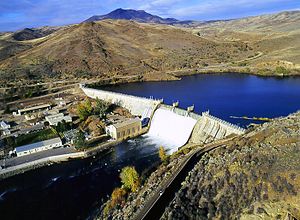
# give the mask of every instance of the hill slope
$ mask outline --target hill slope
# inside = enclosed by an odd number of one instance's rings
[[[248,62],[247,65],[256,67],[261,69],[282,66],[289,69],[293,68],[300,70],[300,11],[288,11],[275,14],[257,16],[233,20],[208,23],[201,25],[194,29],[194,31],[204,38],[213,39],[217,41],[228,42],[247,42],[254,48],[265,55]]]
[[[155,72],[159,75],[161,71],[176,70],[183,68],[195,68],[202,65],[206,62],[213,64],[225,61],[229,59],[241,59],[254,54],[245,43],[217,43],[192,34],[188,31],[170,26],[136,23],[131,21],[119,20],[104,20],[104,21],[84,23],[66,28],[58,31],[40,40],[35,40],[34,44],[27,42],[31,47],[30,49],[23,51],[5,60],[0,63],[0,68],[10,74],[19,75],[28,80],[46,76],[66,78],[67,77],[84,77],[97,76],[101,77],[118,75],[124,76],[139,75],[144,78],[145,73]],[[238,49],[240,53],[233,52]],[[24,46],[27,43],[23,41]]]

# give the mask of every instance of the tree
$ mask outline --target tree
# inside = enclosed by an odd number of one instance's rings
[[[85,138],[84,134],[81,130],[79,131],[78,131],[75,137],[74,142],[76,148],[81,148],[85,146]]]
[[[117,205],[118,204],[123,204],[121,203],[125,202],[126,190],[122,188],[115,188],[113,192],[112,191],[111,202],[111,207],[113,207]]]
[[[86,118],[92,114],[93,110],[91,103],[89,99],[87,99],[87,100],[78,104],[77,109],[77,113],[79,117],[81,120],[85,120]]]
[[[60,123],[59,121],[56,127],[56,130],[59,132],[64,132],[70,129],[70,127],[71,127],[69,123],[68,123],[64,120],[63,119]]]
[[[47,120],[46,122],[45,120],[44,125],[46,128],[49,128],[50,124]]]
[[[124,187],[134,192],[137,190],[140,185],[140,180],[139,175],[136,170],[133,166],[128,166],[123,168],[120,175],[121,181],[123,183]]]
[[[160,146],[159,149],[159,156],[161,160],[164,164],[168,162],[168,155],[167,155],[165,150],[163,146]]]
[[[102,100],[98,99],[98,96],[96,99],[96,104],[94,108],[94,114],[99,115],[100,118],[104,118],[106,115],[108,111],[110,105],[108,105],[110,104]]]

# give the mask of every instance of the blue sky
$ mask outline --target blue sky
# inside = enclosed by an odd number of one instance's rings
[[[9,31],[21,29],[27,27],[36,27],[48,25],[52,26],[59,25],[78,23],[88,18],[93,15],[98,15],[105,14],[117,8],[123,8],[142,9],[150,13],[164,17],[173,17],[182,20],[186,20],[190,19],[197,20],[210,20],[236,18],[254,15],[277,12],[285,10],[300,10],[300,0],[188,0],[154,0],[150,1],[144,0],[0,0],[0,31]]]

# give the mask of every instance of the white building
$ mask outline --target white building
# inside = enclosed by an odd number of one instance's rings
[[[63,121],[64,120],[66,122],[72,122],[72,118],[71,117],[67,115],[68,116],[64,116],[64,114],[62,113],[58,113],[60,114],[50,115],[45,117],[46,121],[48,121],[50,125],[58,126],[57,125],[58,123]]]
[[[11,125],[10,127],[10,124],[6,123],[8,122],[2,121],[0,123],[0,130],[6,130],[10,129]]]
[[[55,148],[60,147],[62,146],[62,142],[60,138],[55,138],[53,139],[46,140],[44,141],[38,142],[31,144],[20,146],[15,149],[17,156],[23,156],[39,152]]]
[[[117,124],[113,124],[106,127],[106,131],[107,135],[111,136],[113,139],[118,140],[124,140],[130,137],[134,137],[140,134],[142,129],[141,126],[141,120],[138,118],[134,118],[136,119],[131,119]]]
[[[27,107],[23,109],[19,109],[17,113],[19,115],[27,114],[41,111],[45,110],[49,110],[51,109],[51,105],[49,104],[42,104],[44,105],[40,105],[31,107]]]

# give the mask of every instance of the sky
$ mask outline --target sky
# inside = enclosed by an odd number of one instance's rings
[[[144,10],[149,13],[163,17],[170,17],[182,20],[206,20],[229,19],[263,14],[274,13],[287,10],[300,10],[300,0],[188,0],[154,0],[150,1],[146,0],[0,0],[0,31],[12,31],[22,29],[26,27],[32,28],[32,27],[64,25],[78,23],[94,15],[102,15],[118,8]]]

